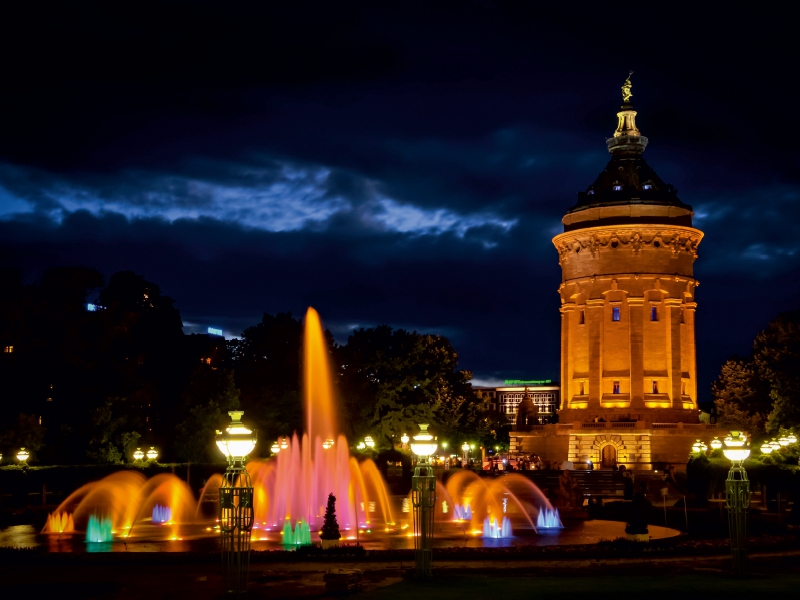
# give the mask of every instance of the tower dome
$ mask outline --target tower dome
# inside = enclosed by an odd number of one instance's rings
[[[612,137],[606,140],[608,150],[612,156],[605,168],[587,189],[578,193],[578,201],[567,213],[564,219],[565,231],[583,227],[590,221],[595,221],[594,225],[621,223],[671,223],[677,225],[692,226],[692,207],[677,199],[677,189],[663,181],[647,163],[643,156],[649,140],[641,134],[636,124],[637,113],[631,104],[632,88],[630,74],[623,87],[623,103],[617,115],[618,125]]]

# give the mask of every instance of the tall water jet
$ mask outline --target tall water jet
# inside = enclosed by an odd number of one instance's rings
[[[323,440],[334,440],[339,433],[334,408],[334,396],[327,344],[318,312],[310,306],[307,311],[304,332],[304,390],[306,417],[306,433],[312,445],[316,445],[317,439]]]

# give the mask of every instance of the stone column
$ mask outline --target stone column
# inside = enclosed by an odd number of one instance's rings
[[[631,395],[630,408],[637,410],[644,408],[643,349],[643,311],[644,297],[628,297],[630,320],[630,377]]]
[[[667,337],[668,345],[667,350],[669,385],[669,392],[674,410],[682,410],[681,389],[682,374],[681,363],[681,299],[675,298],[665,298],[664,302],[667,319]]]
[[[575,307],[574,303],[562,304],[560,309],[561,319],[561,410],[569,407],[573,395],[572,368],[569,359],[570,354],[574,341],[570,339],[571,331],[570,324],[570,320],[573,316]]]
[[[588,410],[600,411],[600,400],[602,396],[602,385],[603,327],[605,315],[605,299],[600,299],[586,300],[586,327],[588,327],[589,361],[589,369]]]
[[[684,316],[684,332],[685,338],[684,342],[688,347],[688,353],[690,361],[685,370],[689,373],[690,380],[687,386],[686,395],[690,396],[696,407],[698,402],[697,391],[696,356],[695,331],[695,313],[697,305],[695,302],[687,302],[683,304]]]

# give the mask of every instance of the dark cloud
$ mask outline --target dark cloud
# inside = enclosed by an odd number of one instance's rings
[[[0,50],[8,59],[0,110],[5,122],[0,141],[0,258],[35,276],[48,266],[81,264],[99,267],[106,274],[129,268],[153,280],[177,300],[189,332],[215,324],[234,334],[267,312],[318,308],[340,341],[352,327],[383,323],[448,334],[461,352],[462,364],[484,377],[558,377],[558,263],[550,240],[560,229],[560,218],[608,162],[604,139],[613,132],[622,78],[632,68],[639,127],[651,139],[645,158],[697,210],[697,225],[706,232],[698,263],[698,356],[703,393],[726,355],[747,350],[753,335],[776,313],[800,304],[797,215],[800,122],[786,72],[794,52],[791,25],[766,11],[708,8],[653,7],[459,1],[451,3],[345,3],[307,2],[218,5],[172,3],[153,13],[142,7],[123,15],[71,6],[31,13],[22,5],[4,19]]]

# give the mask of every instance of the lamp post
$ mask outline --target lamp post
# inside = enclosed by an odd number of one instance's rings
[[[427,430],[429,424],[420,424],[420,433],[413,438],[411,449],[418,458],[412,482],[412,501],[414,525],[415,555],[416,576],[420,578],[432,578],[432,546],[434,519],[434,509],[436,502],[436,482],[430,462],[430,456],[437,450],[437,445],[432,436]]]
[[[135,462],[141,462],[143,459],[145,455],[141,448],[137,448],[133,453],[133,457]]]
[[[225,591],[228,596],[241,597],[246,596],[249,570],[250,546],[251,531],[254,519],[253,489],[249,474],[243,462],[254,448],[256,443],[256,433],[244,426],[241,421],[242,411],[230,411],[231,423],[225,432],[217,431],[216,444],[229,461],[219,491],[220,515],[221,548],[224,573]]]
[[[159,453],[158,452],[154,447],[150,447],[150,448],[151,449],[146,452],[146,456],[149,461],[155,461],[158,457]]]
[[[470,445],[466,442],[464,442],[461,447],[463,454],[463,467],[466,468],[469,464],[469,457]]]
[[[23,466],[27,466],[27,461],[31,454],[23,447],[16,453],[16,458]]]
[[[406,449],[410,439],[408,435],[405,433],[403,433],[400,439],[402,444],[403,449]]]
[[[374,448],[375,444],[375,442],[373,438],[369,435],[367,435],[364,439],[365,446],[370,449]]]
[[[745,434],[738,431],[731,431],[730,435],[724,439],[725,448],[722,453],[733,462],[726,481],[726,505],[728,509],[733,571],[735,576],[743,576],[746,570],[747,540],[747,511],[750,501],[750,488],[745,469],[743,468],[742,463],[750,454],[750,449],[745,447],[747,439]]]

